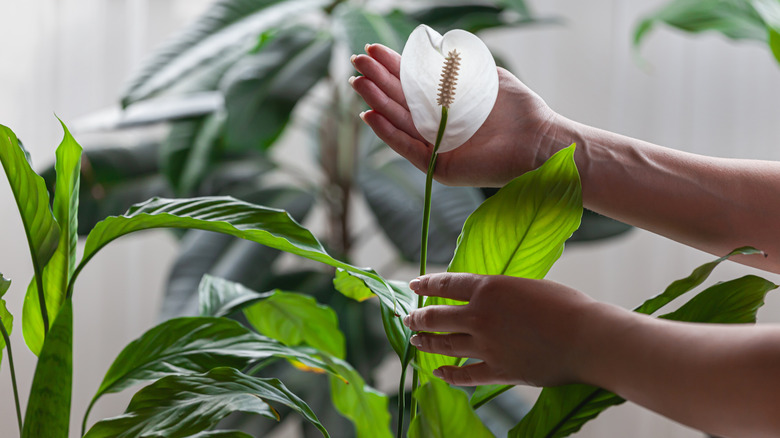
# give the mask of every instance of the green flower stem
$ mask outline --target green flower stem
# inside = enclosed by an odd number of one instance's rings
[[[398,395],[399,399],[398,402],[398,413],[397,434],[397,438],[401,438],[403,435],[403,430],[405,411],[405,383],[407,371],[407,367],[403,367],[400,380],[399,387]]]
[[[420,275],[426,275],[427,257],[427,252],[429,228],[431,204],[431,197],[433,177],[434,172],[439,149],[447,123],[448,113],[448,108],[442,105],[442,111],[440,125],[438,131],[435,145],[432,152],[427,171],[424,206],[420,255]],[[415,418],[417,407],[416,400],[413,395],[411,400],[410,411],[410,421]],[[412,392],[417,388],[419,379],[417,366],[413,369],[412,386]],[[422,296],[418,296],[417,308],[421,308],[424,304]],[[414,356],[416,362],[417,353],[415,349]]]
[[[0,321],[0,330],[5,341],[8,354],[8,359],[12,383],[14,395],[17,418],[20,433],[20,437],[23,429],[21,412],[18,393],[13,357],[10,338],[1,320]]]

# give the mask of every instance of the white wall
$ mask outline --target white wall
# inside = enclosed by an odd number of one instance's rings
[[[693,38],[663,29],[651,35],[641,53],[651,66],[644,70],[632,59],[631,30],[639,15],[664,2],[657,0],[552,0],[533,2],[538,12],[565,17],[565,24],[490,34],[485,39],[512,64],[513,70],[559,112],[576,120],[686,151],[730,157],[779,160],[780,69],[764,47],[754,43],[733,44],[714,34]],[[206,0],[50,0],[28,1],[0,0],[0,14],[3,24],[0,36],[0,122],[14,129],[32,152],[38,170],[49,163],[61,136],[53,111],[67,122],[115,103],[124,81],[146,52],[202,8]],[[175,251],[175,244],[166,233],[154,233],[113,243],[85,270],[76,290],[74,427],[113,357],[128,342],[153,324],[165,274]],[[597,297],[629,308],[712,257],[637,229],[629,235],[610,242],[570,247],[549,276]],[[22,230],[6,180],[0,177],[0,271],[15,281],[7,298],[16,321],[13,338],[23,402],[29,389],[34,361],[21,340],[21,297],[32,272]],[[611,410],[584,428],[578,437],[697,437],[702,435],[629,404]],[[7,362],[0,364],[0,425],[15,425]],[[92,419],[122,412],[126,397],[108,397],[97,406]],[[780,295],[770,298],[760,317],[764,321],[780,321]],[[754,270],[732,264],[719,269],[718,278],[732,278]],[[778,275],[765,276],[778,283]]]

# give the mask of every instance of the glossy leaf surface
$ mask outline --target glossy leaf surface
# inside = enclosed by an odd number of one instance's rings
[[[67,438],[69,431],[73,373],[72,364],[73,338],[73,318],[72,299],[67,299],[56,317],[44,342],[36,367],[26,411],[22,438],[37,438],[41,437],[62,438]]]
[[[445,438],[461,436],[467,436],[472,438],[495,437],[480,420],[469,404],[468,397],[463,391],[452,387],[440,380],[433,379],[415,391],[414,395],[418,401],[421,412],[413,419],[409,429],[409,438]]]
[[[53,205],[53,212],[60,229],[59,244],[43,271],[44,294],[49,321],[53,321],[65,300],[69,282],[76,267],[76,258],[78,235],[78,218],[81,160],[82,148],[71,135],[65,124],[60,121],[64,132],[63,140],[57,149],[55,167],[57,174]],[[33,353],[38,354],[43,345],[45,333],[36,281],[32,280],[28,287],[23,306],[22,325],[25,341]]]
[[[268,403],[285,405],[297,412],[319,429],[324,437],[329,435],[306,403],[290,391],[278,379],[265,379],[244,375],[234,368],[220,367],[203,374],[174,375],[163,378],[139,391],[133,398],[123,415],[96,423],[84,437],[91,438],[126,438],[142,436],[171,437],[182,437],[200,433],[214,426],[223,418],[233,412],[242,412],[260,415],[279,421],[279,415]]]

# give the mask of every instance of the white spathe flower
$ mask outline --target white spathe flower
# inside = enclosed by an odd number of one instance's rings
[[[440,91],[445,76],[453,76],[443,73],[449,58],[454,56],[459,59],[450,62],[450,70],[454,62],[456,71],[454,89],[446,90],[452,84],[444,84],[444,104],[449,104],[446,128],[438,152],[442,153],[455,149],[467,141],[486,120],[494,105],[498,94],[498,76],[495,62],[487,46],[475,35],[463,30],[451,30],[443,36],[426,25],[420,25],[410,34],[402,53],[400,75],[401,84],[415,126],[424,139],[434,145],[442,116]]]

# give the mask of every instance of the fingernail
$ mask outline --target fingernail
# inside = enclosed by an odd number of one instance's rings
[[[352,85],[353,83],[357,78],[356,76],[351,76],[348,80],[349,84]]]
[[[414,335],[410,338],[410,342],[413,346],[418,347],[422,344],[421,343],[419,337],[420,336]]]
[[[409,287],[414,291],[416,291],[420,289],[420,285],[421,283],[419,278],[416,278],[411,281],[410,280]]]
[[[403,324],[407,327],[409,327],[410,323],[410,316],[408,315],[403,318]]]
[[[364,46],[364,49],[367,53],[369,49],[369,48],[371,45],[372,44],[368,43]]]
[[[358,55],[354,54],[350,56],[350,62],[354,65],[355,63],[355,59],[356,61],[357,56]]]
[[[442,378],[443,376],[443,374],[441,370],[440,369],[436,369],[432,371],[432,373],[433,375],[438,378]]]
[[[360,113],[359,116],[361,119],[362,120],[367,123],[365,119],[365,116],[368,111],[364,111]]]

